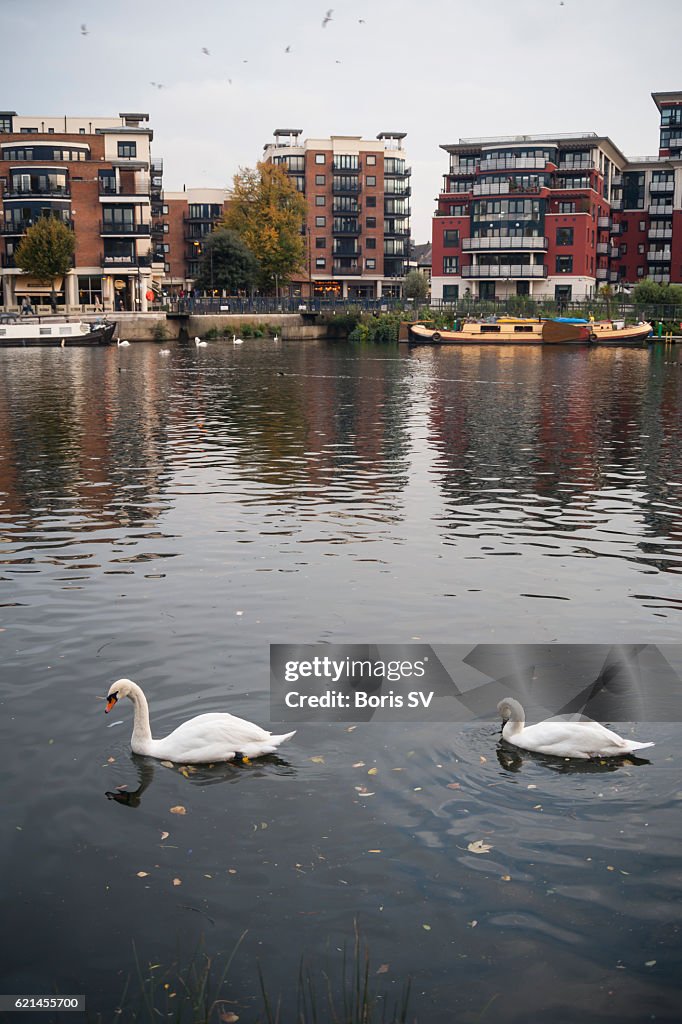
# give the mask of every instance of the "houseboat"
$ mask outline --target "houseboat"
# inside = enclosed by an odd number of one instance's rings
[[[412,344],[536,344],[589,344],[592,340],[589,325],[566,323],[550,320],[516,320],[512,318],[502,318],[492,321],[465,321],[454,330],[435,328],[427,323],[402,324],[400,339]]]
[[[73,322],[46,321],[38,319],[24,319],[12,314],[0,315],[0,347],[14,347],[43,346],[62,347],[110,345],[113,341],[117,325],[102,320],[91,323],[81,321]]]

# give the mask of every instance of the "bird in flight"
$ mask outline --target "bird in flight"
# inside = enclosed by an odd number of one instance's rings
[[[322,28],[326,27],[327,23],[332,20],[333,9],[329,9],[326,14],[322,22]]]
[[[359,19],[359,24],[365,24],[365,20],[363,19]]]
[[[209,54],[210,56],[210,51],[206,47],[202,47],[202,53],[208,56]]]
[[[85,36],[88,34],[87,24],[81,24],[80,29],[82,35]]]
[[[290,53],[291,51],[291,47],[289,44],[285,49],[285,53]]]
[[[150,85],[157,88],[157,89],[161,89],[164,88],[164,84],[154,82],[150,82]]]

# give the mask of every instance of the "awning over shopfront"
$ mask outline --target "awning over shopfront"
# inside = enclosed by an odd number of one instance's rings
[[[35,295],[50,295],[52,291],[52,285],[29,275],[22,275],[15,278],[15,294],[20,295],[28,294]],[[61,291],[63,286],[63,277],[54,278],[54,289],[57,293]]]

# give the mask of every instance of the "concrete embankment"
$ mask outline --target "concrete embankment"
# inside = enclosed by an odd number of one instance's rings
[[[132,341],[171,341],[187,337],[204,336],[212,330],[231,338],[232,334],[239,336],[247,323],[252,329],[261,328],[269,336],[271,331],[275,331],[284,340],[301,340],[325,338],[327,334],[326,325],[305,323],[299,314],[206,314],[167,318],[163,312],[138,313],[107,313],[107,318],[118,323],[117,338]],[[93,320],[95,316],[89,315],[82,319]]]

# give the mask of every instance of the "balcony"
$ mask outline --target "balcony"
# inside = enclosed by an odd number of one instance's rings
[[[105,199],[113,197],[122,197],[137,196],[149,198],[150,194],[150,188],[149,184],[120,184],[105,182],[100,179],[99,186],[99,193],[100,199]]]
[[[611,245],[609,255],[613,258],[620,257],[620,250],[618,245]]]
[[[650,280],[656,283],[666,284],[670,283],[670,273],[653,273],[648,275]]]
[[[506,180],[498,183],[475,183],[473,187],[473,195],[478,196],[518,194],[539,194],[540,190],[542,186],[538,185],[520,186],[512,182]]]
[[[338,159],[332,160],[332,171],[336,173],[347,174],[358,174],[362,169],[360,161],[356,161],[353,166],[344,165],[342,161]],[[303,171],[304,167],[300,169]]]
[[[547,278],[547,267],[543,265],[519,264],[521,265],[478,265],[462,266],[461,271],[462,278],[485,278],[508,279],[541,278]]]
[[[332,234],[335,236],[359,236],[361,232],[361,228],[359,222],[352,225],[347,224],[342,226],[332,225]]]
[[[334,200],[332,204],[332,211],[333,215],[337,215],[357,216],[362,210],[362,205],[356,200]]]
[[[7,188],[3,190],[2,199],[13,199],[34,198],[45,199],[50,198],[61,199],[66,198],[70,199],[71,195],[69,186],[56,186],[45,188]]]
[[[648,214],[655,216],[672,216],[673,210],[673,205],[671,204],[660,205],[656,204],[650,204],[648,207]]]
[[[648,238],[651,240],[655,239],[666,240],[672,240],[672,227],[650,227],[648,234]]]
[[[335,195],[356,194],[360,192],[360,183],[358,179],[341,182],[335,179],[332,183],[332,194]]]
[[[148,267],[151,263],[151,258],[148,256],[140,256],[133,253],[126,255],[114,255],[102,254],[100,265],[104,268]]]
[[[28,229],[34,225],[35,221],[28,220],[17,222],[0,222],[0,234],[8,236],[22,236]],[[72,220],[62,220],[60,217],[60,222],[65,224],[69,228],[73,229],[74,225]]]
[[[596,253],[599,255],[605,255],[609,253],[610,247],[608,243],[598,243],[596,246]]]
[[[598,217],[597,224],[598,228],[609,228],[611,222],[609,217]]]
[[[609,272],[607,268],[599,267],[596,271],[596,276],[597,280],[606,280]]]
[[[649,190],[651,194],[660,193],[668,193],[672,194],[674,191],[674,180],[670,180],[658,181],[652,180],[649,186]]]
[[[480,173],[497,170],[545,170],[547,166],[547,161],[542,157],[508,157],[506,158],[497,158],[486,160],[482,160],[477,168]]]
[[[611,183],[612,187],[622,187],[623,180],[621,174],[613,174],[611,179]]]
[[[548,238],[539,236],[513,236],[506,235],[500,236],[463,238],[461,248],[465,251],[502,251],[535,250],[547,251],[548,245]]]
[[[352,247],[339,246],[334,240],[332,251],[333,256],[340,258],[354,259],[360,256],[362,252],[361,246],[357,245]]]
[[[671,247],[666,247],[661,249],[650,248],[647,253],[647,258],[649,262],[670,262],[671,258]]]
[[[611,225],[610,232],[611,235],[618,235],[622,234],[622,226],[620,223],[616,223]]]
[[[150,224],[116,223],[101,222],[100,227],[100,234],[104,236],[114,236],[143,237],[151,234]]]
[[[362,268],[356,261],[349,266],[343,266],[340,260],[334,260],[332,270],[335,275],[344,276],[358,276],[362,274]]]
[[[576,163],[572,163],[564,161],[560,161],[558,168],[559,172],[563,173],[572,172],[576,172],[596,169],[594,162],[591,160],[587,160]]]
[[[678,148],[682,147],[682,136],[675,136],[671,137],[667,148],[671,149]]]
[[[622,198],[612,198],[610,204],[612,210],[623,210],[623,202]]]
[[[385,180],[384,187],[384,196],[405,197],[410,197],[412,191],[410,186],[405,186],[401,183],[397,183],[394,185],[390,185]]]
[[[407,238],[411,236],[411,231],[408,227],[402,228],[391,228],[385,225],[384,232],[384,237],[389,238]]]
[[[614,270],[610,270],[609,273],[609,280],[612,284],[613,283],[617,282],[619,279],[619,274],[618,272]]]
[[[406,167],[402,170],[396,170],[392,169],[384,164],[384,173],[385,177],[409,178],[412,174],[412,167]]]

